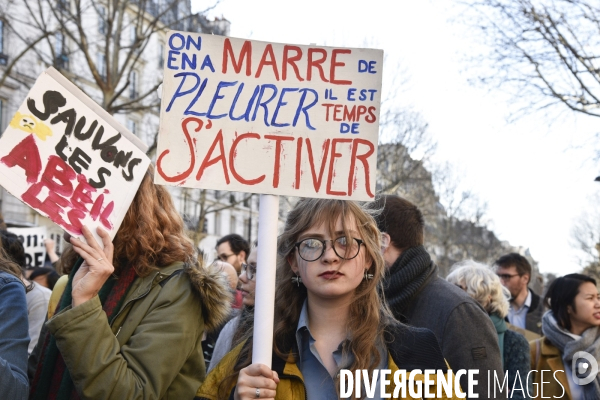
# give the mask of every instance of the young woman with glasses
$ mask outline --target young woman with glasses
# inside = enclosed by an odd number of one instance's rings
[[[377,288],[384,271],[384,264],[380,251],[380,235],[374,220],[357,203],[349,201],[317,199],[302,199],[288,215],[284,231],[278,241],[277,276],[275,304],[274,343],[272,370],[261,364],[252,364],[252,329],[248,330],[243,341],[224,357],[211,372],[197,394],[197,399],[224,399],[233,394],[233,399],[330,399],[339,397],[339,373],[341,369],[359,370],[391,369],[392,374],[398,369],[437,369],[449,373],[435,337],[430,331],[406,326],[395,321],[378,295]],[[393,378],[386,391],[390,394],[394,387]],[[375,398],[379,398],[380,388],[377,382]],[[435,394],[437,390],[434,386],[430,391]]]

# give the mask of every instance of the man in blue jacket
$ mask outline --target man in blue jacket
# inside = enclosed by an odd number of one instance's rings
[[[434,332],[447,362],[454,371],[461,369],[479,369],[479,374],[475,376],[479,383],[474,387],[479,399],[498,398],[507,398],[500,395],[493,397],[494,373],[502,383],[504,375],[496,331],[491,320],[483,308],[461,289],[438,277],[438,268],[424,247],[424,220],[421,212],[415,205],[400,197],[392,195],[384,195],[373,202],[372,207],[381,211],[376,218],[378,227],[382,233],[384,259],[388,268],[383,290],[387,302],[396,318],[402,322],[418,327],[427,328]],[[460,382],[462,388],[467,388],[467,375],[462,375]],[[488,376],[490,376],[491,393],[488,393]]]

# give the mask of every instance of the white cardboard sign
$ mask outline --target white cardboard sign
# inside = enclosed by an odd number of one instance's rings
[[[51,68],[41,74],[0,139],[0,184],[12,194],[43,215],[47,216],[72,235],[82,238],[82,226],[88,226],[96,236],[95,227],[100,226],[109,232],[110,236],[114,237],[148,167],[150,160],[136,143],[136,138],[96,104],[55,70]]]
[[[201,188],[282,195],[360,200],[370,200],[374,198],[383,56],[382,50],[281,44],[183,32],[169,31],[167,40],[158,147],[156,183]]]
[[[7,230],[13,233],[19,237],[19,239],[23,245],[26,255],[26,263],[28,268],[42,267],[44,264],[46,256],[46,250],[44,240],[47,236],[47,231],[46,227],[34,227],[30,228],[8,228]]]

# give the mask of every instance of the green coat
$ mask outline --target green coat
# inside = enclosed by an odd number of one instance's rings
[[[97,296],[74,308],[68,307],[57,314],[47,322],[47,329],[55,336],[57,345],[71,374],[75,386],[82,399],[181,399],[192,398],[205,375],[205,368],[201,345],[204,330],[218,326],[229,312],[230,296],[225,279],[218,271],[210,270],[185,269],[180,261],[163,268],[147,277],[136,279],[129,291],[121,309],[110,326]]]

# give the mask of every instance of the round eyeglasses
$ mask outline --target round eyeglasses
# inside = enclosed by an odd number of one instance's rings
[[[256,270],[257,266],[254,264],[241,263],[241,270],[243,274],[245,271],[248,280],[252,280],[256,275]]]
[[[345,260],[349,260],[355,258],[359,253],[360,247],[364,242],[363,240],[351,237],[341,236],[334,240],[332,239],[325,240],[314,238],[307,238],[295,244],[299,255],[304,260],[310,262],[315,261],[322,257],[325,252],[327,242],[332,242],[332,246],[334,251],[337,256]]]

